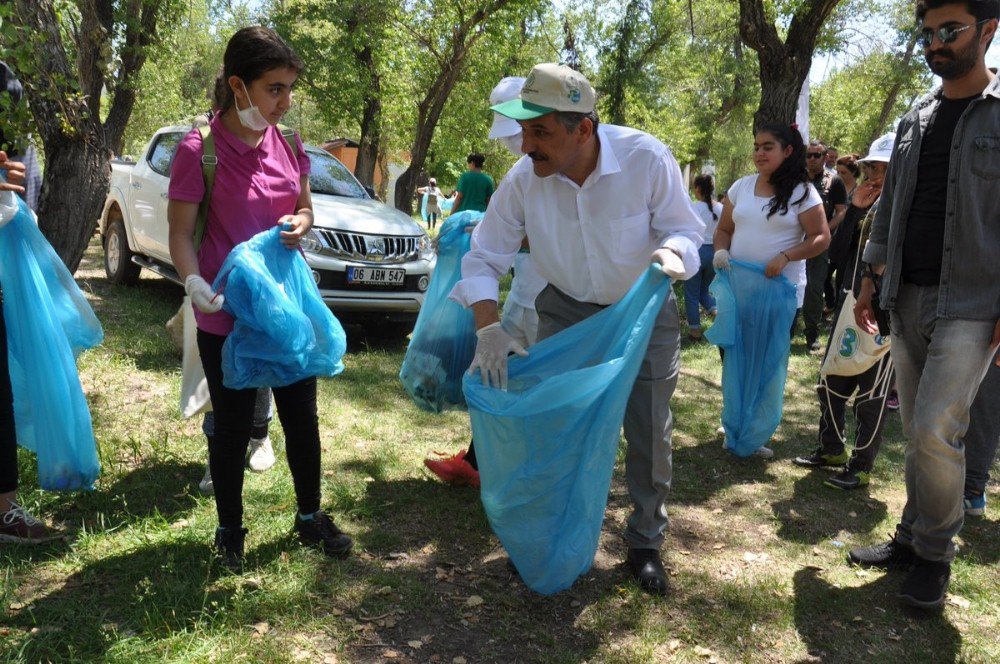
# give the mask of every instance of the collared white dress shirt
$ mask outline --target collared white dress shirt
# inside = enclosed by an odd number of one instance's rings
[[[462,262],[462,278],[451,291],[450,298],[467,307],[481,300],[498,300],[498,281],[511,265],[526,235],[529,243],[532,261],[541,277],[577,301],[607,305],[619,301],[650,264],[651,253],[662,246],[674,250],[683,259],[687,279],[699,269],[698,251],[705,225],[692,208],[679,167],[668,148],[647,133],[628,128],[602,124],[597,128],[600,148],[597,166],[581,187],[560,173],[544,178],[534,175],[531,159],[524,157],[510,170],[491,199],[484,218],[473,233],[471,248]]]

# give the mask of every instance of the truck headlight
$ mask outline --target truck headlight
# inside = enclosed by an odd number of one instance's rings
[[[434,255],[434,251],[432,241],[426,233],[420,237],[418,244],[418,249],[419,257],[424,260],[430,260]]]
[[[320,235],[314,230],[310,230],[301,240],[300,245],[303,251],[313,253],[321,253],[323,249],[327,246]]]

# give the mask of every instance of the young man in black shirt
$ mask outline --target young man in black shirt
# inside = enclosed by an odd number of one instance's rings
[[[826,147],[820,141],[811,141],[806,152],[806,166],[813,184],[822,198],[827,219],[832,232],[843,216],[847,208],[847,190],[840,177],[825,168]],[[814,352],[821,350],[818,338],[825,303],[824,290],[829,264],[828,250],[806,261],[807,281],[802,310],[805,338],[810,350]]]
[[[867,566],[910,569],[898,595],[904,603],[921,608],[939,608],[943,603],[956,550],[953,540],[963,524],[965,450],[962,440],[968,426],[970,406],[1000,343],[1000,287],[996,263],[1000,250],[1000,103],[1000,78],[985,66],[985,53],[997,31],[1000,0],[921,0],[916,7],[926,63],[942,80],[942,86],[923,99],[902,119],[880,203],[863,257],[867,265],[854,313],[858,325],[875,329],[872,299],[875,295],[891,318],[892,354],[896,368],[902,423],[909,439],[905,459],[907,502],[891,541],[850,551],[850,561]]]

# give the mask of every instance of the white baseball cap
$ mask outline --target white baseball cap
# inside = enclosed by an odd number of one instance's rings
[[[492,90],[489,97],[489,102],[492,107],[518,98],[525,81],[525,77],[504,77]],[[515,120],[494,112],[494,119],[487,138],[493,139],[516,135],[521,132],[521,127]]]
[[[596,98],[593,88],[587,79],[579,72],[565,65],[553,63],[543,63],[537,65],[532,69],[524,83],[518,99],[491,106],[492,110],[514,120],[530,120],[557,111],[589,113],[594,110]]]
[[[895,139],[895,133],[889,132],[875,140],[871,145],[867,156],[857,161],[860,162],[880,162],[889,163],[894,145]]]

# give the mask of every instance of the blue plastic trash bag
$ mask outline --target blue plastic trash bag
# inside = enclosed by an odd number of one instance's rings
[[[235,318],[234,328],[224,344],[222,362],[224,385],[232,389],[286,386],[313,376],[332,377],[343,371],[342,358],[346,350],[346,335],[341,325],[323,301],[304,258],[298,250],[291,250],[280,243],[280,227],[276,226],[238,245],[229,253],[212,287],[225,295],[224,309]]]
[[[7,334],[10,375],[14,398],[15,425],[18,444],[36,453],[40,487],[47,490],[92,489],[100,470],[90,413],[80,382],[75,359],[84,349],[93,347],[104,339],[101,325],[66,267],[38,229],[26,204],[10,192],[5,192],[2,200],[10,213],[16,201],[17,210],[10,222],[0,226],[0,283],[3,289],[3,305]]]
[[[448,295],[461,277],[461,260],[469,250],[471,235],[465,229],[478,223],[484,217],[482,212],[466,211],[455,214],[442,224],[438,238],[437,252],[438,259],[400,371],[400,379],[406,391],[417,406],[425,410],[438,413],[450,409],[465,409],[465,400],[462,389],[462,378],[472,361],[476,347],[475,326],[472,311],[448,299]]]
[[[728,448],[737,456],[748,457],[769,441],[781,420],[790,344],[789,332],[796,310],[796,287],[782,275],[772,278],[764,277],[764,267],[733,260],[731,270],[718,270],[709,290],[717,302],[717,318],[706,334],[707,340],[725,350],[722,381],[723,397],[722,421]]]
[[[590,569],[598,544],[627,401],[642,362],[657,317],[669,292],[671,280],[653,265],[620,302],[530,347],[528,356],[509,359],[508,391],[483,387],[480,374],[467,375],[464,382],[481,478],[481,498],[490,523],[525,583],[536,592],[550,595],[571,586],[577,577]]]
[[[439,202],[439,206],[443,214],[451,212],[454,204],[454,197],[446,197],[441,201]]]
[[[428,203],[428,193],[423,193],[421,200],[420,212],[423,222],[426,224],[428,221],[427,205]]]

